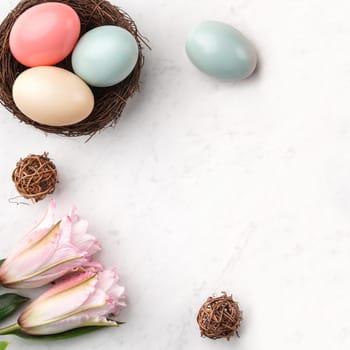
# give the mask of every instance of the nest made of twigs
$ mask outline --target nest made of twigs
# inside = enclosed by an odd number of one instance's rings
[[[57,179],[57,170],[55,165],[48,156],[46,152],[42,155],[36,155],[32,154],[18,161],[12,175],[12,179],[15,184],[16,188],[20,195],[35,202],[42,200],[49,194],[53,193],[56,189]]]
[[[239,308],[238,303],[233,300],[232,296],[228,296],[224,291],[223,295],[218,297],[209,297],[199,310],[197,317],[197,321],[200,329],[201,335],[212,339],[225,338],[229,339],[236,334],[238,335],[238,328],[240,327],[240,323],[242,319],[242,314]]]
[[[124,28],[132,34],[137,42],[139,49],[139,53],[138,60],[134,69],[130,75],[123,81],[116,85],[106,88],[101,88],[91,87],[95,98],[95,106],[88,118],[76,124],[67,126],[49,126],[40,124],[26,117],[17,107],[14,102],[12,95],[12,89],[14,81],[21,72],[28,68],[16,61],[10,51],[9,44],[9,35],[12,27],[19,15],[32,6],[47,2],[49,0],[22,0],[8,15],[0,26],[0,103],[2,104],[21,121],[25,123],[30,124],[46,132],[60,134],[67,136],[93,135],[98,131],[103,128],[114,125],[121,114],[128,100],[139,88],[139,81],[141,69],[143,64],[142,43],[147,45],[138,30],[134,22],[127,13],[107,1],[101,0],[53,0],[69,5],[76,11],[80,18],[81,24],[81,35],[90,30],[98,26],[105,25],[115,25]],[[70,56],[57,65],[66,69],[72,71]]]

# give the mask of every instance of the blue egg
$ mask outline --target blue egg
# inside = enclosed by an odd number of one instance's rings
[[[257,57],[255,49],[249,41],[237,30],[230,25],[216,21],[204,21],[192,29],[188,35],[186,43],[186,51],[188,56],[192,62],[198,69],[207,74],[216,78],[224,80],[239,80],[247,78],[254,72],[257,62]]]
[[[135,66],[138,59],[138,45],[134,37],[126,30],[120,27],[109,25],[94,28],[83,35],[77,44],[72,54],[72,65],[74,72],[91,86],[102,87],[106,87],[114,85],[122,81],[131,73]]]

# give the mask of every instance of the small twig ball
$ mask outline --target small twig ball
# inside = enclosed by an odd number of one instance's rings
[[[39,201],[45,198],[48,194],[52,194],[56,190],[57,178],[57,170],[55,165],[48,156],[46,152],[42,155],[36,155],[32,154],[18,161],[12,175],[12,179],[15,184],[16,188],[20,195],[35,202]]]
[[[238,328],[240,327],[240,323],[242,319],[242,314],[239,308],[238,303],[233,300],[232,296],[228,296],[224,291],[223,295],[218,297],[209,297],[199,310],[197,317],[197,321],[200,329],[201,335],[212,339],[225,338],[229,339],[236,334],[238,335]]]

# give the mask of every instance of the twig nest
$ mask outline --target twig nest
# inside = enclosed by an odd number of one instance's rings
[[[140,74],[143,63],[142,44],[147,45],[138,30],[135,23],[127,13],[105,0],[55,0],[74,9],[80,18],[81,28],[81,36],[92,29],[101,26],[109,25],[121,27],[127,31],[135,38],[138,49],[138,53],[136,65],[126,79],[115,85],[108,87],[91,87],[94,96],[95,104],[91,114],[85,119],[71,125],[55,126],[42,124],[31,119],[21,112],[14,102],[12,91],[14,81],[27,67],[18,62],[11,53],[9,43],[9,38],[11,30],[18,17],[31,7],[47,2],[47,0],[22,0],[18,4],[4,20],[0,26],[0,103],[21,121],[49,133],[54,133],[69,136],[93,135],[98,131],[106,127],[114,125],[122,113],[127,101],[139,88],[139,82]],[[69,56],[57,65],[62,68],[72,72],[71,56]]]
[[[212,339],[225,338],[229,339],[236,334],[238,335],[238,328],[240,327],[240,323],[242,319],[242,314],[239,308],[238,303],[233,300],[232,296],[228,296],[224,291],[223,295],[218,297],[209,297],[199,310],[197,317],[197,321],[200,329],[201,335]]]
[[[43,155],[36,155],[32,154],[17,162],[16,167],[12,174],[12,179],[15,184],[16,188],[20,195],[35,202],[39,201],[45,198],[48,194],[52,194],[56,190],[57,178],[57,172],[55,164],[48,158],[48,153],[44,153]]]

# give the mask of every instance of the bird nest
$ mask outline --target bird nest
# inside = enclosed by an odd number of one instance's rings
[[[105,25],[115,25],[124,28],[132,34],[138,44],[139,50],[139,56],[135,67],[131,74],[124,80],[116,85],[106,88],[91,87],[95,98],[95,105],[91,114],[84,120],[74,125],[62,126],[49,126],[40,124],[30,119],[21,112],[15,104],[12,95],[12,90],[13,84],[18,75],[27,68],[16,61],[10,51],[9,44],[9,36],[13,25],[18,17],[25,11],[32,6],[47,2],[46,0],[22,0],[18,4],[7,16],[0,26],[0,103],[21,121],[31,125],[46,132],[70,136],[94,135],[98,131],[106,127],[114,125],[122,113],[127,101],[139,88],[139,82],[140,74],[143,63],[142,44],[147,45],[143,37],[139,32],[135,23],[128,14],[107,1],[101,0],[54,0],[71,6],[76,11],[80,18],[81,24],[81,35],[90,30],[98,26]],[[70,56],[56,66],[72,71],[71,60]]]

